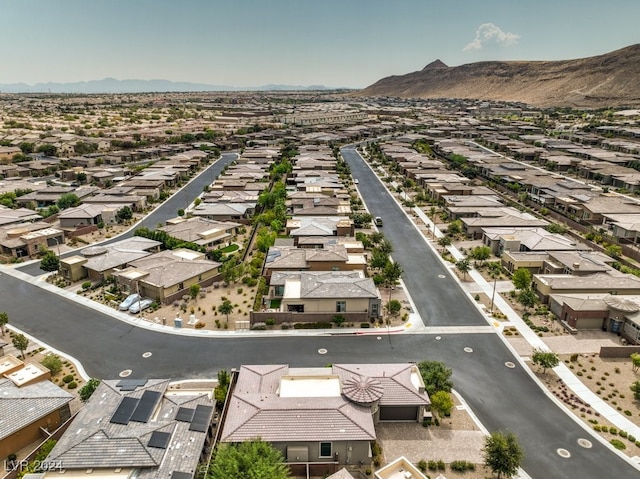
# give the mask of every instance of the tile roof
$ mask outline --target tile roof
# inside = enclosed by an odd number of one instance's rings
[[[66,405],[72,400],[73,396],[49,381],[41,381],[34,384],[17,387],[10,379],[2,378],[0,382],[0,439],[5,438]]]
[[[214,406],[213,401],[205,394],[172,395],[167,392],[169,380],[148,380],[143,386],[139,386],[133,391],[124,391],[117,388],[118,380],[103,381],[51,452],[47,460],[61,462],[63,469],[89,469],[129,467],[141,469],[136,476],[140,479],[150,479],[160,477],[169,477],[175,471],[194,471],[203,448],[207,433],[189,430],[190,423],[175,420],[179,407],[194,408],[199,405]],[[124,397],[140,398],[147,391],[156,391],[163,394],[148,423],[130,421],[126,424],[110,423],[111,418]],[[170,435],[166,448],[148,446],[153,432],[162,432]]]

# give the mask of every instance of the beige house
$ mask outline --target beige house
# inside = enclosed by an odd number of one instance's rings
[[[379,291],[371,278],[366,278],[363,271],[309,271],[307,272],[273,272],[270,283],[269,294],[270,299],[281,299],[280,311],[296,313],[365,313],[372,318],[377,318],[381,316],[381,300]]]
[[[640,294],[640,278],[630,274],[625,274],[621,273],[616,270],[609,271],[583,276],[560,274],[537,274],[533,275],[533,289],[544,303],[548,303],[550,295],[555,294],[586,293],[608,293],[614,295],[632,295]]]
[[[394,364],[339,364],[322,368],[292,368],[286,365],[243,365],[237,376],[237,381],[227,407],[226,419],[222,425],[221,442],[238,442],[247,441],[259,436],[281,451],[289,464],[306,468],[321,465],[335,467],[334,471],[347,464],[367,464],[371,463],[370,442],[376,439],[375,425],[382,421],[420,422],[430,406],[424,383],[416,365],[411,363]]]
[[[166,232],[170,236],[186,242],[190,242],[208,248],[212,248],[221,245],[228,245],[232,240],[234,235],[238,234],[238,229],[244,225],[238,223],[227,221],[219,221],[198,217],[187,218],[179,217],[167,221],[165,226],[157,228],[157,230]]]
[[[205,287],[210,285],[218,279],[220,263],[204,259],[204,254],[185,249],[164,251],[128,262],[128,267],[113,273],[118,284],[123,288],[162,303],[169,303],[176,300],[189,293],[190,287],[195,284]]]
[[[358,270],[365,271],[367,263],[364,253],[349,253],[346,246],[342,244],[327,244],[322,248],[300,248],[293,246],[275,246],[270,248],[267,254],[264,267],[264,276],[269,280],[274,271],[351,271]]]
[[[0,461],[4,461],[11,454],[17,453],[21,449],[44,440],[42,429],[52,432],[71,416],[69,404],[74,397],[47,379],[51,373],[43,371],[43,367],[35,363],[26,365],[15,357],[8,355],[0,358]]]

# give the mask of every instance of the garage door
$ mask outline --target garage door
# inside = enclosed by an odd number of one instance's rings
[[[381,407],[380,414],[380,421],[417,421],[417,407],[413,406],[397,407],[390,407]]]

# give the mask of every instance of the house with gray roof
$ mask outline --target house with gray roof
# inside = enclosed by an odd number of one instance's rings
[[[169,380],[161,379],[103,380],[45,460],[56,465],[56,470],[45,472],[43,477],[48,479],[80,474],[84,477],[107,477],[115,479],[135,477],[139,479],[176,478],[194,478],[198,464],[205,456],[205,450],[210,438],[215,403],[211,398],[211,390],[177,390],[170,387]]]
[[[165,232],[171,236],[180,240],[197,244],[204,247],[211,248],[217,245],[225,244],[229,244],[233,236],[238,233],[239,228],[243,226],[238,223],[227,221],[218,221],[200,217],[187,218],[180,217],[167,221],[166,225],[156,229]]]
[[[371,278],[366,278],[362,270],[353,271],[305,271],[301,272],[291,271],[274,271],[271,277],[269,295],[270,299],[281,299],[280,311],[284,312],[307,313],[367,313],[368,317],[377,318],[381,316],[381,300],[379,291]]]
[[[20,382],[16,383],[7,377],[1,377],[0,382],[0,461],[8,456],[31,444],[40,442],[42,438],[41,428],[53,433],[56,428],[69,419],[71,415],[69,405],[73,396],[48,380],[44,380],[20,386]],[[4,368],[2,362],[0,362],[0,368]],[[6,356],[0,359],[5,361]]]
[[[260,437],[282,452],[288,463],[303,465],[325,464],[337,467],[349,464],[369,464],[371,460],[370,441],[376,439],[375,425],[380,421],[422,421],[425,412],[430,406],[430,401],[417,366],[411,363],[395,364],[339,364],[323,368],[292,368],[286,365],[243,365],[238,373],[236,384],[228,404],[220,438],[221,442],[242,442]]]

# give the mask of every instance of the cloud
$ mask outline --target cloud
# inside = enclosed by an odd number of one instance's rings
[[[463,51],[470,51],[482,49],[486,44],[511,45],[516,44],[518,39],[520,38],[520,35],[509,32],[505,32],[495,25],[491,23],[486,23],[479,26],[476,32],[474,40],[467,44],[463,49]]]

